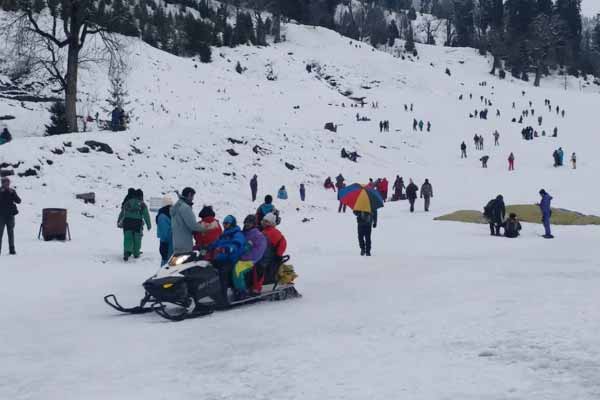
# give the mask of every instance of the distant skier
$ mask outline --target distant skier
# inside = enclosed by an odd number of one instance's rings
[[[576,169],[576,165],[577,161],[576,153],[574,152],[573,152],[571,157],[572,169]]]
[[[511,152],[508,158],[508,169],[509,171],[513,171],[514,169],[514,164],[515,158],[513,153]]]
[[[409,184],[406,188],[406,194],[408,201],[409,199],[410,207],[410,213],[414,212],[414,205],[417,198],[418,187],[414,183],[412,179],[409,179]]]
[[[495,132],[493,134],[494,140],[494,144],[495,146],[499,146],[499,139],[500,135],[498,131],[496,129]]]
[[[382,197],[385,203],[386,200],[387,201],[388,194],[389,184],[388,180],[384,177],[380,182],[378,186],[378,190]]]
[[[467,147],[464,141],[463,141],[460,147],[461,149],[461,159],[463,158],[467,158],[467,151],[466,153]]]
[[[359,246],[361,251],[361,256],[371,256],[371,245],[372,247],[371,238],[372,228],[376,228],[377,224],[377,212],[375,209],[372,213],[360,211],[354,211],[357,221],[357,226]]]
[[[253,203],[256,199],[258,186],[257,179],[257,175],[255,174],[250,181],[251,194]]]
[[[539,126],[542,126],[543,117],[541,116],[542,115],[538,116],[538,122]]]
[[[484,216],[488,220],[490,231],[491,236],[500,236],[500,229],[503,224],[505,217],[505,206],[502,195],[498,195],[495,199],[490,200],[484,208]]]
[[[545,231],[545,233],[543,237],[549,239],[553,238],[555,237],[551,234],[550,221],[552,213],[551,208],[551,202],[553,197],[548,194],[543,188],[539,192],[541,199],[540,203],[538,205],[540,208],[542,215],[542,221]]]
[[[413,119],[413,131],[417,131],[418,121],[415,119]]]
[[[431,130],[431,126],[432,126],[430,121],[428,121],[427,124],[427,132],[430,132]]]
[[[299,188],[300,198],[302,202],[304,202],[306,197],[306,191],[304,183],[301,183]]]
[[[420,197],[424,199],[424,209],[427,213],[429,210],[430,203],[432,196],[433,198],[433,189],[428,179],[425,179],[425,181],[421,187],[420,192]]]
[[[420,120],[418,126],[419,124],[419,130],[422,132],[423,131],[424,123],[422,120]]]

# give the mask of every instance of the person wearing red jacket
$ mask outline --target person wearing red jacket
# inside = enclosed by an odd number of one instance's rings
[[[196,249],[206,249],[213,243],[219,239],[223,231],[221,225],[215,217],[215,213],[211,206],[204,206],[199,214],[200,219],[199,223],[206,228],[206,231],[201,233],[199,232],[194,232],[195,246]],[[212,259],[212,254],[207,254],[207,259]]]
[[[263,235],[267,238],[267,248],[262,259],[260,261],[255,267],[255,271],[253,275],[253,281],[252,290],[253,294],[260,294],[265,278],[265,271],[273,271],[274,266],[274,274],[276,275],[278,269],[282,262],[283,257],[287,248],[287,241],[281,232],[275,227],[277,218],[275,214],[269,212],[261,221]]]
[[[379,189],[379,191],[384,201],[388,201],[387,200],[389,185],[388,180],[384,177],[381,181],[378,187]]]

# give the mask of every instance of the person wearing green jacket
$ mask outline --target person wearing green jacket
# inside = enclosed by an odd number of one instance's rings
[[[122,206],[118,221],[118,226],[123,229],[124,241],[124,261],[127,261],[132,254],[135,258],[139,258],[142,240],[144,222],[149,231],[151,228],[151,221],[147,206],[143,200],[143,192],[139,189],[128,194]]]

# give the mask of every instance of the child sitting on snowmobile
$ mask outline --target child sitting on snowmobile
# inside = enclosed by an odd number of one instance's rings
[[[231,284],[232,272],[239,260],[241,256],[246,250],[246,238],[237,224],[235,217],[228,215],[223,220],[222,225],[224,230],[219,239],[208,247],[208,251],[213,251],[214,256],[213,263],[219,271],[220,280],[222,285],[223,296],[225,296],[228,288]]]
[[[253,270],[253,279],[255,280],[257,275],[255,266],[258,261],[262,259],[267,247],[267,238],[257,228],[256,219],[256,215],[248,215],[244,221],[243,233],[246,240],[246,250],[235,266],[233,272],[233,283],[238,299],[246,298],[248,294],[247,281],[247,274]]]
[[[195,250],[205,250],[209,248],[209,246],[219,239],[223,231],[221,225],[215,217],[215,213],[212,206],[204,206],[198,215],[200,219],[199,223],[207,230],[204,232],[194,232]],[[206,260],[212,260],[213,256],[212,252],[208,252],[206,256]]]

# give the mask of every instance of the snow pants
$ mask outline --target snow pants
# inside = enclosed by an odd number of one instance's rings
[[[371,225],[358,225],[358,238],[359,244],[361,251],[369,253],[371,250],[371,235],[372,229]]]
[[[500,236],[500,232],[501,224],[492,222],[489,223],[490,230],[490,234],[493,236]]]
[[[414,208],[415,200],[417,199],[413,198],[408,198],[410,205],[410,211],[411,213],[414,212]]]
[[[467,155],[466,150],[461,150],[461,158],[467,158]]]
[[[0,216],[0,250],[1,250],[4,231],[6,227],[8,237],[9,247],[10,253],[14,253],[15,249],[14,238],[15,216]]]
[[[512,160],[509,160],[509,165],[508,170],[510,171],[514,170],[514,160],[510,161]]]
[[[550,219],[550,217],[548,216],[544,216],[542,217],[542,221],[544,228],[545,232],[545,236],[551,236]]]
[[[256,199],[257,195],[257,188],[251,188],[251,194],[253,203]]]
[[[345,214],[347,207],[347,206],[341,202],[339,202],[338,213],[344,212]]]
[[[430,202],[431,198],[430,196],[424,196],[424,209],[425,211],[429,211]]]
[[[172,251],[170,251],[170,243],[161,241],[159,247],[159,252],[161,256],[161,266],[162,266],[166,265],[168,261],[172,254]]]
[[[140,256],[140,252],[142,240],[142,235],[141,231],[123,230],[124,236],[124,256],[128,257],[132,255],[136,258]]]

